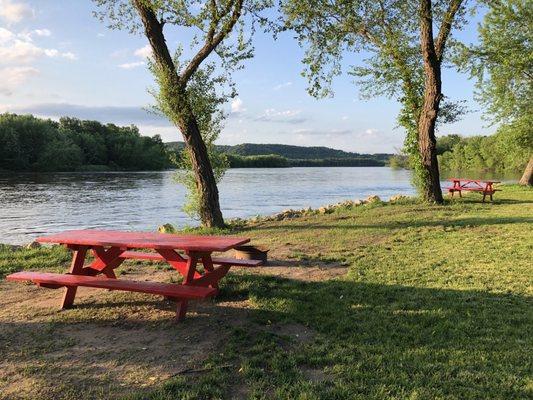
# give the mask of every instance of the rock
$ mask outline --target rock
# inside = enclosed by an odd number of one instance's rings
[[[376,203],[381,202],[381,200],[379,196],[375,195],[370,195],[365,199],[365,203],[369,204],[372,203]]]
[[[406,199],[408,198],[407,196],[400,194],[399,194],[392,196],[389,200],[390,202],[394,202]]]
[[[30,243],[25,246],[28,249],[32,249],[41,247],[41,244],[38,242],[34,241]]]
[[[359,206],[364,204],[364,202],[362,200],[358,199],[354,201],[353,204],[355,206]]]
[[[175,227],[171,224],[168,223],[158,227],[158,232],[163,233],[175,233],[177,232]]]
[[[333,212],[333,208],[330,204],[329,206],[324,206],[319,208],[318,211],[321,214],[328,214],[332,212]]]

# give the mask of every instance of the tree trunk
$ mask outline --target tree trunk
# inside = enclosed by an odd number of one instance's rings
[[[190,105],[186,90],[187,81],[182,82],[178,75],[163,34],[163,25],[157,18],[150,6],[141,0],[134,0],[133,4],[138,11],[145,29],[145,34],[151,46],[157,70],[156,78],[160,87],[160,94],[168,110],[167,117],[180,129],[190,156],[200,201],[199,212],[202,224],[207,227],[224,227],[224,222],[220,208],[218,189],[206,146],[201,134],[195,117]]]
[[[196,180],[196,186],[198,191],[200,204],[199,213],[203,225],[207,227],[224,227],[224,220],[220,209],[218,189],[206,146],[200,133],[196,119],[192,113],[184,115],[179,122],[179,127],[184,138],[187,149],[189,153],[193,170]]]
[[[520,185],[529,186],[533,186],[533,156],[532,156],[529,161],[523,174],[519,182]]]
[[[418,122],[418,142],[422,165],[426,173],[423,191],[423,195],[425,200],[438,203],[442,203],[443,199],[441,187],[436,149],[435,127],[442,95],[441,90],[441,62],[436,52],[433,37],[431,6],[431,0],[421,0],[421,13],[420,17],[421,25],[420,31],[421,47],[423,59],[425,81],[425,85],[423,103]]]

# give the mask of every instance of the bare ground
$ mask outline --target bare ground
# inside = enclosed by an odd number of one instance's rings
[[[29,284],[0,282],[0,399],[74,399],[117,398],[129,393],[142,391],[158,385],[172,376],[194,369],[217,350],[234,327],[249,325],[248,314],[252,306],[247,299],[220,301],[191,302],[186,320],[178,324],[174,322],[175,305],[156,296],[135,293],[86,288],[79,288],[73,309],[62,311],[57,309],[64,290],[41,289]],[[347,268],[332,263],[314,262],[273,261],[269,266],[245,270],[253,273],[273,275],[308,281],[324,280],[343,275]],[[177,276],[175,272],[152,266],[126,265],[120,269],[128,279],[168,281]],[[280,334],[289,336],[297,342],[304,343],[312,338],[313,333],[298,324],[270,327]],[[235,398],[246,398],[246,388],[235,388]],[[317,380],[323,379],[320,371],[308,371]]]

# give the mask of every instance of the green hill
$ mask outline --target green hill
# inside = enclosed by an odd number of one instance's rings
[[[305,166],[385,166],[391,155],[383,153],[377,154],[363,154],[351,152],[320,146],[314,146],[310,147],[278,144],[260,144],[245,143],[237,145],[218,145],[217,148],[220,152],[227,154],[231,167],[265,167],[269,166],[276,167]],[[174,150],[183,150],[184,142],[169,142],[165,145]]]

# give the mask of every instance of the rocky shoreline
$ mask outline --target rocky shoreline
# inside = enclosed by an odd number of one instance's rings
[[[284,210],[279,213],[267,216],[257,216],[249,218],[234,218],[227,221],[229,225],[240,226],[262,222],[280,221],[293,219],[311,215],[329,214],[339,209],[348,209],[371,204],[385,203],[378,195],[371,195],[363,200],[347,200],[333,204],[327,205],[314,209],[310,207],[296,210],[292,209]],[[6,248],[12,251],[24,249],[32,249],[41,247],[40,243],[34,241],[26,245],[0,244],[0,247]],[[157,229],[162,233],[175,233],[179,231],[171,224],[164,224]],[[387,203],[393,203],[404,200],[409,199],[409,196],[399,194],[391,197]]]
[[[363,200],[347,200],[333,204],[327,205],[314,209],[310,207],[296,210],[290,209],[268,216],[256,216],[248,219],[236,218],[227,221],[233,225],[239,225],[251,223],[288,220],[305,216],[321,214],[329,214],[339,209],[349,209],[370,204],[387,203],[382,201],[380,197],[376,195],[371,195]],[[411,198],[404,195],[398,194],[391,197],[388,201],[388,203],[394,203]]]

